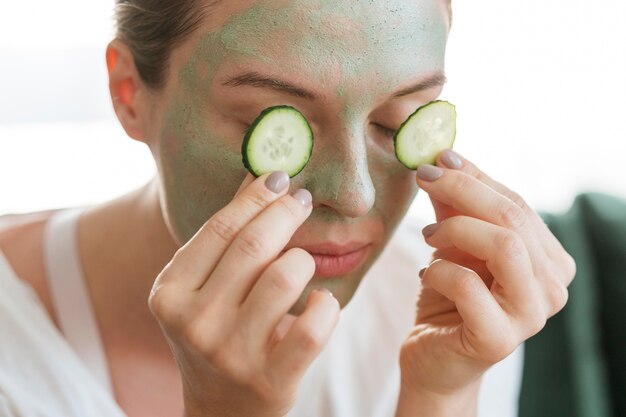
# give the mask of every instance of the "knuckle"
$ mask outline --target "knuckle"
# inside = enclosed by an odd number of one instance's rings
[[[457,171],[453,171],[447,174],[448,175],[453,174],[451,185],[453,195],[454,194],[458,194],[467,190],[471,185],[473,178],[466,174]]]
[[[265,239],[261,231],[254,229],[249,229],[242,233],[238,238],[237,243],[238,247],[244,255],[248,256],[256,260],[261,260],[265,251]]]
[[[535,308],[529,313],[527,321],[527,329],[526,336],[530,337],[535,335],[544,328],[547,321],[547,317],[540,308]]]
[[[323,341],[321,335],[317,334],[314,330],[310,329],[302,332],[300,336],[299,347],[305,352],[317,352],[322,349],[323,345]]]
[[[211,348],[207,330],[202,321],[198,320],[193,320],[186,324],[182,331],[183,340],[186,345],[196,351],[201,353],[206,356],[209,356],[213,354]]]
[[[272,266],[271,279],[271,283],[273,287],[278,291],[282,293],[290,293],[296,291],[297,287],[297,283],[294,274],[292,270],[282,263],[274,263]]]
[[[301,207],[303,207],[298,205],[293,198],[281,198],[276,203],[280,210],[284,212],[288,216],[296,219],[302,217],[302,212]]]
[[[441,221],[440,223],[440,227],[447,230],[449,234],[455,235],[459,232],[463,231],[467,218],[463,216],[453,216]]]
[[[533,321],[531,328],[530,327],[531,336],[535,335],[541,331],[545,326],[547,322],[546,316],[542,316],[542,317]]]
[[[182,335],[184,343],[188,346],[195,350],[201,350],[197,348],[202,346],[201,340],[203,336],[195,321],[192,321],[185,326],[182,331]]]
[[[523,209],[517,205],[508,202],[502,206],[499,211],[499,221],[501,225],[507,228],[515,230],[521,229],[525,225],[526,221],[526,215]]]
[[[576,275],[577,271],[577,265],[575,260],[570,254],[566,253],[564,258],[566,281],[565,279],[566,285],[569,285],[573,280]]]
[[[253,207],[256,210],[262,210],[266,208],[270,203],[271,199],[268,195],[260,193],[251,193],[242,195],[242,198],[245,203],[245,205]]]
[[[548,299],[550,310],[551,315],[555,314],[564,308],[568,301],[569,297],[569,292],[566,286],[559,282],[554,282],[550,289],[548,293]]]
[[[487,360],[493,363],[498,362],[510,355],[516,348],[517,344],[515,340],[510,333],[503,333],[502,335],[494,340],[489,344],[489,348],[484,351],[487,353]]]
[[[526,248],[524,242],[520,236],[516,233],[509,230],[507,230],[500,233],[495,239],[496,249],[498,249],[508,257],[517,258],[524,254]]]
[[[479,291],[479,283],[477,277],[474,272],[472,272],[466,269],[461,269],[457,274],[455,281],[455,292],[460,295],[467,295],[471,296],[475,294]]]
[[[517,193],[513,191],[510,191],[505,195],[519,207],[523,209],[529,208],[525,200]]]
[[[153,315],[160,320],[167,322],[169,318],[173,315],[176,306],[176,302],[173,302],[171,294],[164,285],[155,286],[149,295],[148,304]]]
[[[212,237],[216,237],[225,241],[230,241],[238,232],[234,222],[230,220],[227,216],[221,213],[214,216],[207,222],[206,227],[208,234]]]

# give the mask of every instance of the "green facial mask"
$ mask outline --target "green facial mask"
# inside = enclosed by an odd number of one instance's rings
[[[181,243],[187,241],[207,219],[229,203],[247,173],[241,159],[241,147],[245,129],[221,113],[222,107],[229,104],[220,92],[219,80],[236,69],[247,68],[283,76],[321,92],[325,99],[317,103],[303,103],[297,106],[308,118],[315,133],[315,147],[309,164],[292,182],[291,189],[306,188],[313,194],[315,207],[305,226],[310,239],[323,240],[327,234],[336,238],[350,238],[338,234],[366,221],[380,234],[374,256],[359,271],[341,281],[324,282],[344,304],[350,298],[362,276],[373,262],[406,212],[417,190],[413,174],[395,160],[392,146],[379,146],[367,131],[367,117],[383,98],[403,85],[429,73],[443,69],[447,31],[447,18],[441,0],[364,0],[360,1],[300,0],[265,0],[233,13],[220,28],[197,38],[189,57],[182,66],[172,68],[177,79],[167,103],[156,153],[161,182],[162,207],[171,230]],[[282,104],[296,104],[277,95],[258,108],[255,115],[266,107]]]

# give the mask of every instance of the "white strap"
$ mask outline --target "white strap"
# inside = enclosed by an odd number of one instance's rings
[[[94,313],[80,262],[77,241],[77,222],[82,209],[69,209],[56,212],[48,221],[45,232],[44,241],[44,254],[45,264],[48,276],[49,289],[60,327],[62,333],[81,359],[108,392],[113,394],[104,348],[100,336],[97,321]]]

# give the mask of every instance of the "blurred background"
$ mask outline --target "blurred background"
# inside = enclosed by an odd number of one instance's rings
[[[566,209],[575,194],[592,189],[626,197],[626,27],[626,2],[622,0],[512,0],[486,0],[479,2],[453,1],[454,21],[449,45],[447,70],[449,81],[441,97],[455,102],[459,113],[456,149],[477,163],[483,170],[521,194],[536,209],[557,212]],[[146,182],[155,170],[146,147],[127,138],[115,118],[108,95],[104,50],[113,33],[112,0],[66,0],[62,2],[31,0],[27,2],[4,2],[0,19],[0,214],[97,203],[117,196]],[[433,216],[426,195],[420,195],[411,210],[411,216],[427,221]]]

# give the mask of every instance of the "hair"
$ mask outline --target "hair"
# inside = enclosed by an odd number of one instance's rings
[[[154,90],[159,90],[164,86],[167,75],[169,58],[173,49],[191,36],[206,16],[208,9],[216,4],[219,0],[116,0],[115,6],[116,36],[128,45],[132,53],[138,73],[146,86]]]

